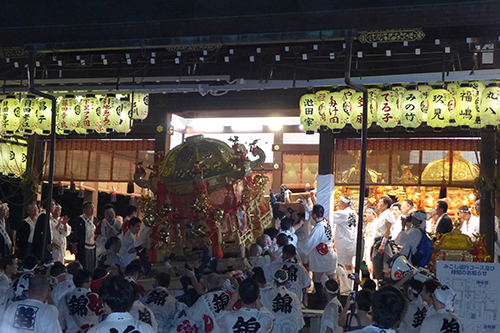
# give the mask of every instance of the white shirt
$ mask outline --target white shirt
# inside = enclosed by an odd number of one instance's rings
[[[135,319],[145,323],[151,325],[151,326],[155,332],[158,332],[158,322],[157,322],[154,314],[151,309],[138,300],[137,300],[133,303],[132,307],[129,312],[132,316]]]
[[[393,214],[390,209],[385,209],[379,216],[377,225],[374,225],[374,227],[373,231],[374,231],[373,235],[372,235],[374,239],[379,237],[383,237],[386,229],[385,225],[386,221],[392,224],[396,223],[395,222],[395,218]],[[372,223],[375,222],[374,220]]]
[[[261,297],[262,304],[273,314],[275,318],[272,333],[296,333],[305,325],[301,307],[301,302],[297,296],[292,292],[288,290],[283,286],[279,286],[274,292]]]
[[[461,232],[464,234],[469,236],[474,241],[476,237],[472,235],[479,233],[480,223],[479,218],[475,216],[471,215],[468,221],[464,221],[461,227]]]
[[[175,314],[176,306],[177,301],[174,296],[170,294],[166,288],[159,286],[153,290],[147,293],[142,299],[143,303],[147,305],[153,312],[158,323],[159,332],[162,332],[169,327],[173,319]]]
[[[417,333],[421,332],[421,327],[422,323],[426,316],[427,312],[427,305],[423,301],[420,296],[415,300],[408,303],[408,307],[405,315],[398,329],[398,333]]]
[[[248,261],[252,266],[253,267],[260,267],[264,269],[265,269],[270,265],[271,261],[269,254],[264,256],[256,256],[248,257]]]
[[[357,230],[358,216],[350,207],[346,207],[348,208],[342,210],[338,210],[333,213],[332,222],[335,226],[335,230],[333,236],[335,240],[335,244],[339,255],[355,255],[357,239]]]
[[[114,251],[110,250],[106,250],[106,251],[101,253],[98,257],[97,259],[97,263],[106,266],[111,266],[120,265],[121,263],[120,257]]]
[[[96,251],[98,255],[105,251],[105,245],[108,239],[112,237],[116,237],[121,234],[122,227],[122,223],[120,220],[116,219],[113,220],[113,223],[110,223],[107,219],[103,219],[98,225],[96,232],[100,232],[95,241],[96,245]]]
[[[143,223],[140,228],[137,239],[137,246],[141,245],[144,249],[146,247],[146,243],[148,238],[150,235],[150,230],[152,230]]]
[[[326,333],[327,328],[331,328],[334,333],[338,333],[340,328],[338,324],[339,314],[343,308],[340,302],[336,296],[326,305],[322,316],[321,321],[320,333]]]
[[[256,330],[248,330],[245,332],[260,333],[267,333],[271,332],[273,325],[274,317],[272,313],[264,307],[257,309],[243,307],[239,310],[230,312],[223,311],[223,315],[221,319],[221,327],[224,332],[233,332],[239,328],[243,330],[244,327],[249,327]]]
[[[28,238],[28,242],[31,243],[33,242],[33,238],[35,226],[36,221],[33,221],[29,216],[24,219],[24,221],[29,225],[30,229],[30,234]]]
[[[62,332],[58,319],[58,311],[56,307],[52,305],[45,304],[37,300],[31,299],[26,299],[26,300],[15,302],[10,305],[5,312],[0,328],[1,333],[25,333],[29,332],[40,333],[45,332],[58,333]]]
[[[392,329],[384,329],[376,327],[372,325],[368,326],[363,328],[363,329],[352,331],[352,333],[396,333],[396,330]],[[425,333],[427,333],[426,331]]]
[[[392,224],[391,231],[391,235],[392,239],[396,239],[396,238],[402,230],[402,217],[401,215],[397,218],[395,218],[395,223]]]
[[[4,311],[5,310],[8,298],[8,292],[11,286],[12,282],[12,280],[4,273],[6,272],[2,272],[0,275],[0,320],[2,319]]]
[[[310,268],[311,272],[319,272],[334,273],[337,266],[337,255],[336,250],[334,247],[334,243],[332,230],[332,226],[328,220],[323,219],[314,227],[308,240],[303,247],[305,254],[308,255]]]
[[[95,247],[95,231],[96,227],[93,222],[93,218],[92,216],[89,220],[85,214],[83,214],[79,217],[81,217],[85,223],[85,248],[88,249],[94,249]]]
[[[53,246],[53,252],[52,254],[54,261],[59,261],[64,263],[64,259],[66,252],[67,242],[67,238],[71,233],[72,230],[69,224],[57,226],[58,222],[56,219],[52,218],[51,217],[50,222],[51,235],[52,239],[51,242]]]
[[[422,323],[420,332],[431,333],[452,332],[465,333],[465,329],[461,320],[456,314],[448,310],[444,309],[440,309],[435,313],[426,317]]]
[[[137,256],[135,251],[131,253],[128,253],[129,250],[136,247],[137,235],[132,234],[129,229],[124,236],[123,235],[121,247],[118,255],[119,255],[121,263],[121,265],[125,266],[129,264],[134,260],[135,260]]]
[[[294,282],[298,284],[300,288],[308,288],[311,284],[311,278],[309,274],[305,268],[301,265],[297,263],[292,260],[286,260],[288,261],[276,262],[271,264],[268,269],[264,270],[267,281],[272,281],[277,270],[282,269],[288,272],[289,281]]]
[[[106,319],[99,324],[90,329],[87,333],[110,333],[113,328],[118,332],[121,333],[128,329],[130,332],[151,333],[156,333],[151,326],[147,324],[135,319],[127,312],[124,313],[116,312],[108,315]]]
[[[71,292],[67,293],[64,298],[65,302],[61,311],[64,311],[64,316],[67,327],[66,333],[76,333],[83,329],[87,329],[96,325],[99,323],[104,312],[102,304],[98,297],[98,295],[84,288],[76,288]]]
[[[297,249],[297,244],[298,238],[295,234],[295,230],[292,225],[292,228],[291,226],[290,230],[285,230],[280,232],[282,233],[286,235],[287,235],[290,240],[290,243],[288,244],[293,244]]]
[[[199,326],[202,331],[211,331],[206,327],[212,327],[212,333],[225,332],[220,327],[220,319],[223,311],[229,302],[231,296],[223,290],[215,291],[209,292],[199,298],[196,302],[188,311],[188,315],[192,318],[197,319],[201,318]]]

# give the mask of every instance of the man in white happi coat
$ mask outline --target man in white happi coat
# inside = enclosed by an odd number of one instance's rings
[[[30,282],[29,289],[29,298],[22,301],[14,302],[6,309],[4,317],[0,326],[0,332],[5,333],[42,332],[61,333],[62,331],[58,319],[58,309],[53,305],[45,304],[50,294],[50,288],[48,280],[45,276],[38,275],[33,277]]]
[[[452,289],[445,285],[440,286],[434,291],[433,306],[436,311],[434,314],[426,316],[422,324],[421,331],[423,333],[441,333],[445,332],[456,333],[465,333],[465,329],[461,320],[453,311],[453,302],[456,294]]]
[[[422,292],[423,287],[423,283],[412,278],[408,283],[408,288],[407,293],[408,303],[407,310],[399,327],[398,332],[401,333],[417,333],[421,332],[421,327],[422,323],[425,318],[427,313],[428,307],[425,303],[420,295]]]
[[[107,316],[105,320],[90,329],[87,333],[111,333],[109,332],[125,333],[139,332],[142,333],[155,333],[153,329],[150,325],[135,319],[128,313],[134,301],[134,291],[130,283],[120,276],[116,275],[105,279],[100,287],[99,292]]]
[[[172,323],[175,313],[177,300],[168,290],[170,282],[170,276],[167,274],[162,272],[157,275],[155,282],[155,289],[147,293],[143,298],[143,303],[147,305],[153,312],[158,323],[158,332],[166,332]]]
[[[135,300],[129,312],[133,318],[142,322],[148,324],[152,327],[155,332],[158,332],[158,323],[156,319],[154,314],[151,309],[139,300],[139,293],[137,285],[133,282],[129,282],[134,290]]]
[[[469,207],[465,205],[459,206],[458,215],[461,222],[462,222],[461,227],[461,232],[469,236],[473,241],[476,240],[476,234],[479,234],[480,231],[479,228],[480,227],[479,218],[471,214]]]
[[[382,279],[389,276],[390,267],[389,262],[393,255],[390,243],[392,226],[395,222],[395,218],[390,209],[393,200],[388,196],[384,196],[379,199],[378,210],[381,212],[378,218],[377,225],[372,226],[374,242],[371,251],[371,256],[373,268],[373,275],[374,279]]]
[[[324,305],[324,297],[323,286],[321,282],[321,277],[325,274],[331,279],[333,279],[337,266],[337,255],[332,232],[332,226],[329,221],[324,218],[324,208],[320,205],[314,205],[312,211],[312,219],[316,222],[316,226],[312,230],[310,235],[306,243],[302,247],[304,251],[308,256],[310,269],[313,273],[313,280],[316,293],[318,306]]]
[[[0,322],[7,304],[8,296],[8,292],[12,284],[12,277],[17,273],[18,267],[17,258],[13,255],[8,255],[0,260],[0,269],[2,272],[0,275]]]
[[[71,227],[68,223],[69,219],[67,216],[61,216],[61,212],[62,208],[59,204],[57,204],[50,220],[52,252],[52,257],[54,261],[64,263],[65,259],[67,244],[67,238],[71,233]]]
[[[331,298],[327,304],[323,312],[321,319],[320,333],[337,333],[341,332],[341,328],[339,326],[339,315],[342,311],[343,307],[338,298],[340,292],[338,283],[334,280],[328,280],[325,284],[325,289],[328,294],[327,298]]]
[[[106,252],[105,245],[108,239],[112,237],[117,237],[121,234],[122,228],[122,222],[116,218],[116,214],[115,207],[111,204],[106,204],[104,207],[104,218],[97,225],[95,231],[96,241],[95,239],[96,249],[96,254],[98,258],[101,253]]]
[[[72,279],[67,272],[65,266],[60,262],[55,262],[53,266],[50,269],[50,275],[52,279],[52,284],[53,288],[52,293],[52,298],[54,303],[58,309],[64,309],[65,303],[64,305],[65,300],[64,299],[65,295],[74,290],[75,286]],[[62,327],[66,327],[65,318],[63,311],[59,311],[59,320]]]

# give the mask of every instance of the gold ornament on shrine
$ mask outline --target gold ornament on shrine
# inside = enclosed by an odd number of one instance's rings
[[[451,95],[446,89],[438,88],[431,91],[428,96],[428,117],[427,121],[428,125],[434,128],[434,130],[439,131],[448,125],[450,117],[450,107]]]
[[[331,92],[326,95],[326,113],[325,111],[326,124],[320,122],[320,125],[325,125],[335,133],[340,132],[345,126],[349,117],[350,107],[351,107],[350,102],[346,100],[346,98],[342,92]]]
[[[350,122],[353,128],[357,130],[362,130],[363,114],[363,105],[364,101],[362,92],[356,92],[351,98],[351,105]],[[376,107],[376,102],[372,99],[368,97],[368,105],[367,124],[367,128],[371,127],[372,121],[372,115]]]
[[[401,98],[401,124],[405,127],[408,132],[413,132],[416,128],[420,126],[422,122],[422,111],[423,95],[417,90],[408,90],[404,92]]]
[[[318,113],[318,125],[321,126],[328,126],[329,118],[328,120],[327,101],[327,96],[330,92],[325,90],[321,90],[315,93],[316,96],[318,108],[317,107]]]
[[[67,135],[76,129],[79,123],[80,119],[80,106],[74,95],[67,94],[58,104],[57,109],[57,124],[60,130],[58,134]]]
[[[467,84],[464,84],[456,90],[454,95],[455,103],[455,120],[458,126],[464,129],[467,129],[474,124],[477,116],[477,90]]]
[[[147,118],[149,109],[149,94],[145,93],[134,93],[133,96],[133,119],[136,120],[141,120],[141,121]]]
[[[115,94],[109,94],[101,101],[101,122],[104,129],[107,133],[112,133],[120,123],[121,104],[119,99],[117,98]]]
[[[473,248],[473,244],[469,236],[462,234],[458,225],[455,225],[454,229],[450,232],[443,235],[441,237],[435,244],[436,260],[459,261],[467,261],[469,262],[473,261],[473,257],[470,252]]]
[[[481,124],[482,127],[495,127],[499,125],[500,121],[500,88],[497,84],[493,83],[486,88],[484,90],[481,100],[480,110]]]
[[[39,105],[37,100],[34,95],[28,95],[22,99],[21,104],[21,112],[20,127],[21,131],[25,134],[30,135],[34,133],[37,126],[37,112]]]
[[[9,95],[6,99],[2,100],[1,105],[1,126],[4,132],[4,136],[11,136],[19,129],[20,123],[21,110],[19,101],[13,95]]]
[[[380,93],[379,98],[378,96],[377,124],[385,130],[390,130],[397,126],[399,122],[401,113],[399,95],[398,91],[394,90],[388,90]]]
[[[101,127],[101,121],[100,117],[101,113],[101,107],[99,101],[94,94],[87,94],[86,97],[81,100],[80,105],[81,113],[80,120],[78,128],[77,133],[82,134],[89,133],[96,130]]]
[[[306,132],[306,134],[313,134],[318,127],[318,109],[317,96],[314,94],[306,94],[301,97],[299,104],[300,110],[300,122],[303,128]]]

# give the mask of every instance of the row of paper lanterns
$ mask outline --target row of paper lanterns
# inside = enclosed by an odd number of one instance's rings
[[[400,124],[410,132],[424,123],[438,131],[447,126],[456,126],[477,128],[500,125],[500,87],[494,82],[487,87],[481,82],[474,82],[466,84],[449,83],[445,89],[440,87],[434,88],[428,85],[419,85],[412,89],[407,89],[401,86],[394,86],[389,90],[382,91],[378,88],[368,88],[369,98],[367,123],[369,128],[373,122],[388,131]],[[303,95],[300,100],[300,122],[307,134],[314,133],[319,126],[325,126],[337,133],[348,124],[358,130],[362,129],[363,111],[363,93],[350,88],[346,88],[339,91],[332,92],[325,90]]]
[[[26,170],[27,154],[27,149],[26,145],[21,145],[17,143],[1,142],[0,145],[0,173],[5,176],[12,177],[21,177]]]
[[[67,135],[74,131],[79,134],[87,134],[93,132],[103,134],[112,132],[125,133],[130,132],[134,120],[143,120],[148,116],[149,94],[134,93],[132,104],[128,98],[117,98],[115,94],[109,94],[99,100],[94,94],[88,94],[79,101],[74,95],[66,95],[57,103],[56,131],[58,135]],[[8,96],[0,102],[0,133],[4,136],[12,136],[17,132],[28,135],[35,133],[48,136],[51,132],[52,114],[52,100],[45,98],[39,99],[32,95],[28,95],[20,101],[15,96]]]

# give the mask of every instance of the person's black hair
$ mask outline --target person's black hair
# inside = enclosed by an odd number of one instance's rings
[[[424,282],[422,287],[425,287],[426,291],[431,294],[434,293],[437,288],[441,286],[441,283],[434,279],[428,279]]]
[[[363,289],[359,291],[358,291],[355,297],[355,301],[359,310],[369,312],[372,304],[373,298],[373,291],[371,290]]]
[[[320,218],[324,216],[324,207],[318,204],[315,204],[312,209],[312,214],[316,215],[319,219]]]
[[[442,200],[438,200],[437,203],[437,207],[441,209],[446,213],[448,209],[448,203],[446,201]]]
[[[66,268],[62,262],[56,261],[52,267],[51,265],[50,272],[50,276],[55,277],[56,277],[62,274],[66,273]]]
[[[334,279],[330,279],[325,282],[325,288],[331,292],[334,292],[339,291],[339,286],[338,282]]]
[[[272,240],[276,239],[279,233],[278,229],[273,227],[271,227],[264,230],[264,234],[267,234],[271,239]]]
[[[382,199],[384,204],[389,208],[391,207],[393,201],[392,200],[389,196],[383,196],[379,199]]]
[[[14,255],[8,255],[4,257],[0,260],[0,269],[3,271],[8,267],[6,266],[13,265],[15,260],[16,260],[16,256]]]
[[[116,214],[116,210],[114,205],[110,203],[109,203],[105,205],[104,204],[103,211],[107,211],[106,210],[111,208],[112,209],[115,211]]]
[[[156,283],[157,285],[162,287],[167,288],[169,287],[171,278],[169,277],[171,276],[166,273],[162,272],[156,276]]]
[[[79,288],[83,286],[83,285],[91,280],[91,276],[92,276],[90,271],[85,269],[81,269],[76,272],[73,277],[73,280],[75,287]]]
[[[372,292],[376,291],[376,282],[374,280],[370,279],[366,279],[364,283],[363,284],[362,289],[367,290],[374,291]]]
[[[250,278],[246,278],[240,285],[238,289],[240,297],[244,305],[245,304],[251,304],[255,302],[258,298],[260,294],[260,289],[258,283],[254,280]]]
[[[282,247],[289,244],[289,237],[285,234],[281,233],[277,236],[276,240],[276,244],[280,247]]]
[[[121,240],[117,237],[110,237],[105,244],[105,249],[108,250],[113,246],[119,242]]]
[[[142,222],[139,218],[135,217],[133,218],[131,218],[129,222],[129,227],[133,227],[138,224],[142,223]]]
[[[412,200],[408,199],[404,199],[403,201],[407,203],[409,203],[407,204],[411,207],[414,207],[414,204]]]
[[[48,199],[44,199],[41,203],[41,207],[47,211],[51,210],[50,209],[50,207],[47,207],[49,202],[49,200]],[[50,202],[55,204],[56,202],[56,201],[52,199]]]
[[[25,269],[30,270],[34,268],[38,265],[38,258],[33,255],[27,255],[22,261],[22,268]]]
[[[137,207],[133,205],[128,205],[126,209],[126,216],[130,216],[133,213],[137,211]]]
[[[386,286],[374,293],[372,305],[372,317],[374,322],[379,328],[386,329],[395,329],[402,319],[406,309],[406,299],[400,290],[392,286]]]
[[[85,210],[87,206],[91,205],[94,203],[91,201],[87,201],[82,204],[82,209]]]
[[[286,230],[290,230],[290,227],[291,229],[294,223],[294,220],[291,218],[287,218],[289,217],[282,219],[281,222],[280,226],[281,230],[286,231]]]
[[[142,267],[138,264],[134,262],[133,262],[126,266],[124,274],[126,275],[124,276],[132,276],[137,273],[140,273],[142,269]]]
[[[402,209],[402,207],[401,203],[397,202],[395,204],[394,202],[391,206],[391,208],[393,207],[397,207],[399,211],[400,210]]]
[[[117,275],[106,278],[102,283],[99,289],[99,295],[102,302],[109,306],[112,312],[128,312],[130,309],[134,301],[134,291],[129,281],[128,281],[122,276]]]
[[[266,285],[267,281],[263,270],[261,267],[256,267],[252,268],[253,273],[252,278],[253,279],[260,285]]]
[[[408,286],[412,288],[415,294],[418,295],[422,292],[423,288],[423,283],[420,281],[413,279],[412,279],[408,282]]]
[[[282,250],[282,254],[287,256],[288,257],[295,257],[297,252],[295,246],[292,244],[286,244],[288,245],[284,245]]]
[[[103,278],[105,275],[106,277],[107,272],[106,268],[97,266],[92,273],[92,280],[95,280],[93,281]]]
[[[67,265],[67,270],[68,274],[75,275],[75,273],[79,270],[83,269],[83,267],[79,261],[77,260],[75,260]]]
[[[36,275],[32,277],[31,276],[29,283],[28,289],[28,293],[30,297],[34,297],[42,295],[48,288],[49,290],[49,282],[46,276],[42,275]]]

